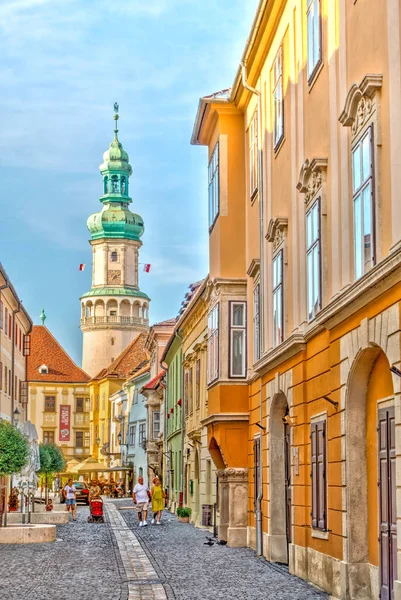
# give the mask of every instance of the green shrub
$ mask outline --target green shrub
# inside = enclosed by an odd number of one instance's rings
[[[185,517],[190,517],[192,512],[192,509],[188,507],[178,507],[176,511],[178,517],[187,518]]]
[[[20,472],[27,464],[29,457],[29,444],[26,437],[8,421],[0,420],[0,475],[2,476]]]

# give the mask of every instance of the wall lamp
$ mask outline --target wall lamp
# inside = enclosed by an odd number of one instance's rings
[[[393,366],[391,368],[390,366],[390,371],[396,375],[401,378],[401,372],[397,367]]]
[[[255,425],[261,429],[265,431],[266,429],[266,427],[262,426],[260,423],[256,422]]]
[[[335,407],[336,411],[338,409],[338,405],[339,403],[333,400],[327,396],[325,395],[323,395],[323,398]]]

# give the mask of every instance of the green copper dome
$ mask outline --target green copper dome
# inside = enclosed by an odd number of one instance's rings
[[[110,203],[105,205],[101,211],[90,216],[87,222],[87,226],[93,239],[108,238],[124,238],[139,241],[144,232],[144,226],[142,218],[138,215],[133,213],[128,209],[128,205],[120,204]]]
[[[109,238],[128,239],[139,241],[144,232],[144,226],[142,217],[131,212],[127,206],[133,201],[128,195],[129,179],[132,173],[132,168],[129,162],[129,156],[118,139],[117,123],[119,118],[118,112],[119,108],[116,102],[114,108],[115,112],[114,117],[115,124],[114,137],[109,148],[103,155],[103,163],[99,166],[103,179],[103,194],[100,199],[104,206],[101,211],[90,216],[87,222],[87,226],[93,239]]]

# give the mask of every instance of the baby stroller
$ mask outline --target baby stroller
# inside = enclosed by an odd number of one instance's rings
[[[104,522],[103,509],[103,500],[100,498],[95,498],[90,501],[90,514],[88,518],[88,522]]]

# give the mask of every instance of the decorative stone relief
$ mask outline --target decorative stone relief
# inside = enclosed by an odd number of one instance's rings
[[[306,204],[316,196],[322,187],[323,181],[323,172],[326,172],[328,161],[326,158],[314,158],[310,161],[306,159],[301,169],[298,183],[297,184],[297,188],[300,192],[305,194],[305,202]]]
[[[338,120],[345,126],[351,127],[352,137],[356,137],[361,130],[368,121],[376,109],[378,103],[377,96],[377,92],[382,87],[383,75],[365,75],[360,84],[353,83],[347,95],[344,108]]]
[[[285,243],[287,235],[288,225],[288,219],[283,217],[278,217],[274,220],[272,219],[269,224],[268,231],[266,237],[267,241],[271,242],[273,245],[273,252],[275,252],[279,247]]]
[[[217,471],[217,476],[219,477],[219,481],[224,482],[242,482],[247,481],[248,477],[248,469],[240,468],[231,468],[233,467],[225,469],[221,469]]]

